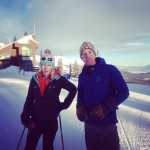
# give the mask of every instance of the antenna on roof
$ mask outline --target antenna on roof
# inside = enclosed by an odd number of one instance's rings
[[[10,45],[11,41],[9,37],[7,36],[8,41],[9,39],[9,43]]]
[[[35,33],[35,21],[34,23],[34,35]]]

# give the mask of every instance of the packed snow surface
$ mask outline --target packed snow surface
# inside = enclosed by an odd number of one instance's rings
[[[5,150],[11,150],[16,149],[18,143],[22,132],[23,131],[23,127],[20,121],[20,115],[22,111],[25,100],[27,93],[29,82],[32,76],[36,72],[22,72],[19,74],[16,67],[11,67],[0,71],[0,111],[1,115],[0,124],[0,136],[1,134],[0,143],[0,149]],[[141,94],[137,92],[130,91],[130,95],[128,99],[124,103],[120,105],[117,111],[118,119],[118,129],[120,138],[121,148],[123,150],[150,150],[150,95]],[[69,109],[68,109],[61,112],[61,117],[65,150],[85,150],[84,131],[84,127],[83,123],[78,120],[76,116],[76,96],[74,100]],[[56,136],[54,146],[56,150],[61,150],[61,140],[60,129],[59,129]],[[24,148],[27,129],[26,129],[21,142],[20,146],[20,150]],[[67,94],[68,91],[62,90],[60,98],[63,102],[63,100]],[[42,140],[41,138],[37,147],[37,150],[42,150]],[[77,79],[69,79],[77,86],[78,82]]]

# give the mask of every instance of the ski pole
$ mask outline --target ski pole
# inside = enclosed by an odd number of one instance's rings
[[[23,136],[25,129],[25,127],[24,127],[19,141],[18,145],[16,150],[18,150]]]
[[[64,143],[63,136],[62,127],[61,120],[61,116],[59,114],[59,120],[60,128],[61,136],[62,146],[62,150],[64,150]]]

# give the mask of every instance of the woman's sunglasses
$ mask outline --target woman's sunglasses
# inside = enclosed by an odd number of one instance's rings
[[[45,60],[52,61],[52,58],[48,58],[42,57],[41,60]]]

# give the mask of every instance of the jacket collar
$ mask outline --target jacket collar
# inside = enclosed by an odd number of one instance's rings
[[[85,64],[82,70],[82,73],[87,74],[88,74],[92,73],[95,69],[97,65],[101,65],[106,64],[105,60],[103,58],[97,57],[94,59],[96,60],[96,64],[91,66],[85,66]]]

